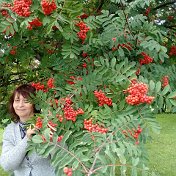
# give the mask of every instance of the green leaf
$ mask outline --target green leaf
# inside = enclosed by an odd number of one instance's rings
[[[41,144],[43,145],[39,147],[37,151],[38,154],[40,155],[44,154],[45,151],[49,145],[49,143],[43,143],[45,144]]]
[[[122,57],[124,57],[124,52],[122,48],[120,47],[118,50],[119,55]]]
[[[64,136],[61,142],[63,143],[67,142],[66,141],[69,137],[72,132],[73,131],[67,131],[64,135]]]
[[[119,158],[121,163],[124,164],[126,164],[126,159],[123,154],[123,150],[121,148],[117,148],[116,151],[117,154]]]
[[[131,70],[127,72],[126,73],[126,77],[130,77],[135,74],[133,73],[136,73],[136,70]]]
[[[156,93],[160,92],[161,88],[161,82],[160,81],[156,83],[156,85],[155,89]]]
[[[50,142],[50,128],[48,128],[44,130],[43,134],[48,142],[49,140]]]
[[[166,97],[169,98],[175,98],[176,96],[176,91],[172,92]]]
[[[18,32],[18,26],[16,22],[13,22],[13,26],[15,31]]]
[[[32,142],[39,144],[43,142],[43,140],[41,136],[39,135],[34,135],[32,138]]]
[[[139,162],[139,157],[135,158],[132,158],[132,164],[133,166],[137,166]]]
[[[55,145],[51,145],[47,147],[45,151],[42,155],[45,159],[46,158],[50,155],[48,154],[52,154],[50,153],[55,149]]]
[[[174,106],[176,106],[176,100],[174,99],[169,99],[170,103]]]
[[[78,168],[79,164],[80,164],[78,160],[75,160],[72,165],[73,170],[74,169]]]
[[[158,100],[158,103],[159,109],[163,108],[164,99],[161,95]]]
[[[47,16],[46,15],[43,19],[43,22],[42,20],[44,27],[45,25],[50,23],[50,18]]]
[[[127,78],[123,75],[120,75],[116,77],[116,81],[119,82],[120,82],[126,79]]]
[[[153,91],[155,88],[155,84],[153,80],[150,80],[149,85],[151,91]]]
[[[70,53],[70,58],[72,58],[70,59],[75,58],[75,54],[74,53]]]
[[[116,64],[116,58],[113,58],[111,61],[111,67],[113,70]]]
[[[163,91],[161,93],[163,96],[169,92],[170,88],[170,86],[168,85],[165,87],[164,87]]]

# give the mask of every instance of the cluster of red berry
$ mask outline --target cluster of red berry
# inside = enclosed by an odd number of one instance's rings
[[[79,16],[78,17],[78,18],[85,19],[89,16],[90,15],[88,15],[84,13],[85,14],[83,14]]]
[[[174,18],[174,16],[171,16],[171,15],[166,18],[170,21],[172,21]]]
[[[84,128],[89,131],[92,132],[98,132],[104,134],[102,133],[107,133],[108,131],[108,129],[106,128],[101,127],[97,124],[93,124],[92,121],[92,119],[86,120],[85,118],[84,120]]]
[[[30,30],[34,29],[33,28],[42,26],[43,24],[40,20],[39,18],[37,18],[33,19],[30,23],[29,21],[29,25],[26,27]]]
[[[51,89],[54,88],[54,78],[49,78],[47,82],[47,87]]]
[[[132,48],[131,43],[126,43],[128,44],[123,43],[125,44],[118,44],[117,48],[118,47],[119,48],[120,47],[125,48],[130,51],[132,50]]]
[[[53,54],[55,52],[54,49],[47,49],[47,53],[49,54]]]
[[[11,3],[3,2],[1,4],[2,9],[4,6],[5,8],[8,7],[8,8],[12,6],[12,4]]]
[[[54,128],[58,125],[54,123],[50,120],[47,125],[48,127],[49,129],[50,127],[50,141],[53,141],[52,137],[53,139],[53,135],[56,130],[56,128]],[[37,129],[41,129],[43,125],[43,124],[42,120],[39,116],[36,121],[35,126]],[[60,142],[62,140],[63,136],[63,135],[59,136],[58,137],[57,142]],[[46,142],[46,139],[44,135],[40,136],[42,137],[43,142]]]
[[[125,43],[127,44],[124,43],[122,44],[118,44],[117,47],[112,47],[112,51],[116,51],[117,50],[121,47],[126,49],[130,51],[132,50],[132,46],[131,43]],[[116,38],[112,38],[112,39],[115,43],[116,39]]]
[[[72,168],[64,167],[63,172],[68,176],[72,176]]]
[[[50,1],[52,0],[41,0],[41,3],[42,9],[45,15],[50,15],[55,9],[56,11],[57,6],[55,2],[55,0]]]
[[[162,86],[163,88],[167,86],[168,84],[169,86],[169,77],[167,76],[163,76],[162,81]]]
[[[137,80],[132,80],[131,84],[130,85],[127,89],[127,90],[124,91],[124,93],[129,93],[129,94],[126,98],[126,102],[131,105],[138,105],[144,103],[151,104],[154,98],[155,97],[149,96],[146,95],[148,90],[148,88],[146,84],[142,83],[138,83]]]
[[[105,93],[102,92],[102,90],[98,91],[94,91],[94,94],[95,96],[98,100],[99,106],[104,106],[102,105],[107,104],[108,106],[112,106],[112,99],[107,97],[106,97]]]
[[[56,118],[61,122],[63,121],[63,119],[62,115],[58,114],[56,114]]]
[[[83,52],[82,55],[83,58],[85,58],[89,55],[85,52]]]
[[[71,85],[76,83],[74,82],[76,81],[81,81],[82,79],[82,77],[80,77],[70,76],[70,79],[72,80],[66,80],[67,83]]]
[[[171,46],[169,54],[171,56],[176,56],[176,46]]]
[[[43,125],[43,124],[42,120],[39,116],[36,121],[35,127],[39,129],[41,129]]]
[[[32,5],[32,0],[14,0],[13,3],[13,7],[11,7],[11,10],[20,16],[25,17],[29,17],[31,13],[30,9],[31,3]]]
[[[45,86],[39,82],[38,83],[34,83],[30,84],[34,87],[36,87],[34,88],[38,91],[39,90],[44,90],[45,88]]]
[[[2,10],[0,11],[2,15],[2,16],[7,17],[8,17],[8,11],[6,10]]]
[[[136,71],[136,75],[138,76],[139,75],[141,71],[140,66]]]
[[[42,90],[43,92],[47,92],[49,88],[50,89],[54,88],[54,78],[49,78],[47,82],[47,86],[45,89],[45,85],[40,83],[41,82],[35,83],[30,84],[34,87],[35,87],[36,90],[39,91],[37,90]]]
[[[56,133],[56,130],[57,124],[54,123],[50,120],[47,125],[47,126],[50,130],[50,140],[52,143],[53,139],[53,135],[55,131]],[[59,137],[59,139],[60,139],[60,138]]]
[[[75,111],[71,105],[72,105],[72,102],[70,98],[65,98],[65,102],[63,110],[64,111],[64,115],[65,119],[70,120],[74,122],[76,121],[77,114],[78,115],[84,114],[84,111],[80,108],[76,110]]]
[[[63,135],[59,136],[58,137],[57,142],[61,142],[62,138],[63,140]]]
[[[81,31],[77,32],[77,36],[82,40],[83,43],[84,41],[85,40],[87,35],[86,36],[87,32],[91,29],[88,27],[87,26],[83,21],[80,22],[75,25],[78,26],[80,30]]]
[[[127,130],[123,130],[122,133],[127,137],[129,137],[129,133],[131,137],[132,136],[136,141],[136,144],[139,144],[139,138],[138,140],[140,133],[141,135],[142,129],[139,125],[137,129],[132,129],[132,132],[131,130],[125,131]]]
[[[12,55],[16,55],[17,49],[16,51],[17,47],[15,46],[14,45],[10,51],[11,56]]]
[[[141,54],[143,57],[143,58],[139,60],[140,65],[148,64],[152,62],[153,62],[153,58],[152,58],[145,53],[146,52],[141,52]]]
[[[151,10],[151,8],[149,6],[145,11],[145,16],[148,16]]]

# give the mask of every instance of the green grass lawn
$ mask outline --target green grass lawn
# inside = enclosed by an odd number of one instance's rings
[[[147,144],[149,155],[149,168],[153,171],[159,176],[176,176],[176,114],[160,114],[162,115],[157,115],[157,119],[161,126],[161,132],[159,135],[153,134],[153,140],[149,143]],[[0,168],[0,176],[7,176],[9,175]],[[3,130],[1,128],[0,130],[0,145],[2,142],[2,134]],[[1,146],[0,148],[0,153],[1,151]]]
[[[154,134],[153,137],[153,141],[147,145],[148,149],[150,162],[149,163],[150,168],[158,175],[161,176],[176,176],[176,114],[162,114],[157,116],[157,119],[161,126],[161,131],[159,135]]]

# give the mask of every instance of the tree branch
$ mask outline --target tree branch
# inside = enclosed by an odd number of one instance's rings
[[[169,29],[175,29],[176,27],[176,25],[171,25],[169,26],[165,25],[163,26]]]
[[[152,9],[155,10],[156,10],[166,6],[169,5],[176,3],[176,0],[172,0],[172,1],[161,4],[154,8]]]

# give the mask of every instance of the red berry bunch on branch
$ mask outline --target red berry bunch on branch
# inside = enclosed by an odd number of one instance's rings
[[[6,11],[7,8],[11,9],[12,5],[11,3],[1,3],[0,6],[1,7],[0,12],[2,16],[6,17],[10,17],[11,18],[7,10]]]
[[[31,13],[30,9],[31,3],[32,5],[32,0],[14,0],[13,3],[13,7],[11,7],[11,10],[20,16],[25,17],[29,17]]]
[[[171,15],[166,18],[170,21],[172,21],[174,18],[174,16],[171,16]]]
[[[57,124],[54,123],[50,120],[47,125],[47,126],[50,130],[50,141],[53,141],[53,135],[55,131],[56,133],[56,130]]]
[[[123,44],[118,44],[117,47],[112,47],[112,51],[116,51],[117,50],[121,47],[126,49],[130,51],[133,49],[132,46],[132,44],[130,43],[121,43]],[[116,38],[112,38],[112,39],[115,43],[116,39]]]
[[[88,17],[89,15],[84,13],[85,14],[83,14],[77,17],[83,19],[89,18]]]
[[[3,15],[1,16],[8,17],[8,11],[6,10],[1,10],[0,13]]]
[[[83,59],[84,57],[85,59],[88,55],[88,53],[84,52],[82,54]]]
[[[132,50],[132,48],[131,43],[126,43],[128,44],[122,43],[124,44],[118,44],[118,49],[120,47],[125,48],[130,51]]]
[[[41,129],[43,125],[43,124],[42,120],[39,116],[36,121],[35,127],[39,129]]]
[[[78,115],[84,114],[84,112],[80,107],[78,110],[74,110],[72,106],[72,102],[70,98],[65,98],[65,102],[63,110],[64,111],[64,115],[65,119],[70,120],[74,122],[76,121],[77,114]]]
[[[65,167],[63,170],[64,173],[68,176],[72,176],[72,168]]]
[[[34,29],[33,28],[42,26],[43,24],[40,20],[39,18],[37,18],[33,19],[30,23],[29,21],[29,24],[27,28],[30,30]]]
[[[136,75],[138,76],[140,73],[141,72],[140,67],[136,70]]]
[[[87,26],[83,21],[80,22],[75,25],[78,26],[80,30],[77,34],[77,35],[82,41],[83,43],[85,41],[87,34],[86,36],[87,32],[91,29],[88,27]]]
[[[39,82],[38,83],[34,83],[30,84],[34,87],[35,87],[35,88],[37,91],[40,90],[44,91],[45,87],[44,85]]]
[[[10,51],[11,56],[12,55],[16,55],[17,51],[17,47],[15,46],[14,45]]]
[[[149,6],[145,11],[145,16],[148,16],[151,10],[151,8]]]
[[[47,87],[51,89],[54,88],[54,78],[49,78],[49,80],[47,82]]]
[[[34,87],[35,87],[35,88],[37,91],[42,90],[43,92],[47,92],[49,88],[50,89],[54,88],[54,78],[49,78],[47,82],[47,87],[44,86],[46,85],[39,83],[41,82],[35,83],[30,84]]]
[[[82,77],[80,77],[70,76],[70,80],[66,80],[67,83],[71,85],[75,84],[76,81],[81,81],[82,79]]]
[[[99,106],[104,106],[102,105],[107,104],[108,106],[112,106],[112,99],[107,97],[106,97],[105,93],[102,92],[102,90],[98,91],[94,91],[94,94],[95,96],[98,100]]]
[[[132,136],[136,141],[136,144],[139,144],[139,135],[141,134],[142,130],[142,129],[139,125],[137,129],[127,130],[129,131],[123,130],[122,133],[127,137],[129,137],[129,133],[131,137]]]
[[[147,85],[143,83],[137,82],[137,80],[132,80],[131,84],[130,85],[127,89],[127,90],[124,91],[124,93],[128,93],[129,94],[126,98],[126,102],[130,105],[137,105],[145,103],[150,104],[151,104],[154,98],[155,97],[149,96],[147,96],[148,88],[148,86]]]
[[[168,84],[169,86],[169,77],[167,76],[163,76],[162,81],[162,86],[163,88],[167,86]]]
[[[101,127],[97,124],[93,124],[92,121],[92,119],[86,120],[85,118],[84,121],[84,128],[90,132],[98,132],[104,134],[102,133],[107,133],[108,131],[108,129],[106,128]]]
[[[50,15],[53,11],[57,9],[57,4],[56,6],[55,0],[50,1],[52,0],[41,0],[41,3],[42,9],[45,15]]]
[[[145,53],[146,52],[141,52],[141,54],[143,57],[143,58],[139,60],[140,64],[141,65],[148,64],[152,62],[153,62],[153,58],[152,58]]]
[[[176,56],[176,46],[171,46],[169,54],[171,56]]]
[[[52,143],[53,139],[53,135],[55,131],[56,133],[56,130],[57,124],[54,123],[50,120],[47,125],[47,126],[50,130],[50,140]],[[36,121],[35,126],[37,129],[41,129],[43,126],[43,122],[41,118],[39,116]],[[63,135],[59,136],[58,137],[57,142],[60,142],[62,140],[63,136]],[[43,140],[43,142],[46,142],[46,139],[44,135],[41,135],[41,136]]]

